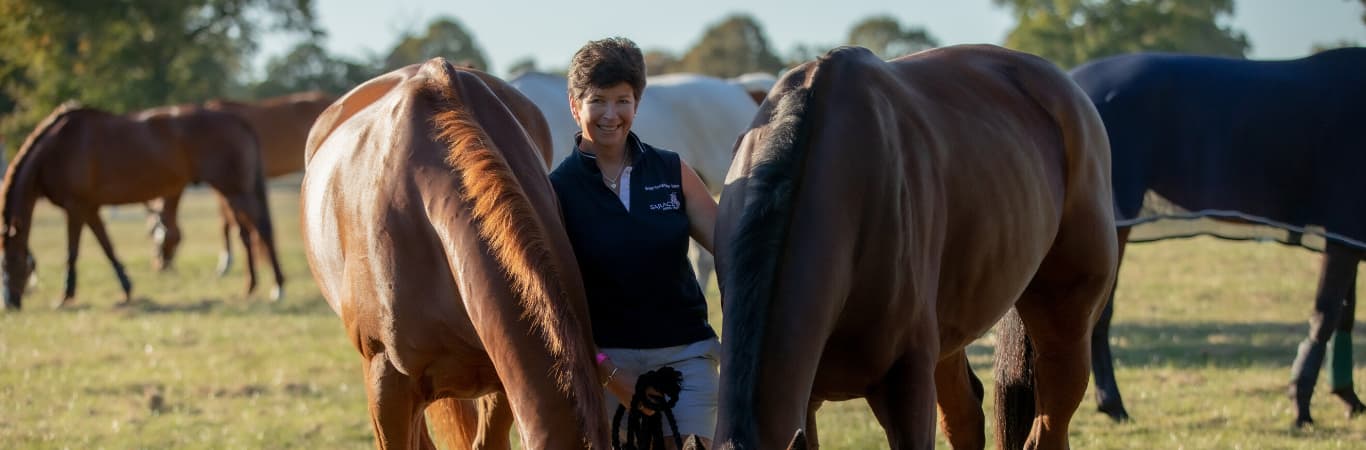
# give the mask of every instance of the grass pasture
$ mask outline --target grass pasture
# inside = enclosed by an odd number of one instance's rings
[[[368,448],[372,443],[358,358],[312,281],[300,243],[296,186],[277,182],[271,196],[280,253],[288,281],[284,302],[270,303],[265,299],[273,280],[258,268],[264,279],[255,297],[243,297],[241,245],[232,273],[221,279],[213,274],[220,243],[216,205],[208,192],[199,189],[186,196],[182,210],[184,239],[175,274],[157,274],[150,269],[151,243],[145,234],[143,209],[135,204],[105,211],[106,223],[134,284],[135,305],[117,309],[118,284],[91,233],[83,233],[77,307],[56,312],[49,307],[61,295],[66,245],[62,213],[40,201],[31,243],[38,261],[39,284],[26,293],[24,312],[0,314],[0,448]],[[1134,423],[1113,424],[1094,410],[1090,393],[1073,423],[1073,448],[1306,449],[1361,448],[1366,441],[1366,418],[1349,421],[1321,378],[1314,402],[1315,428],[1292,431],[1293,412],[1285,390],[1296,345],[1303,336],[1319,267],[1318,255],[1277,245],[1196,239],[1131,246],[1123,266],[1114,329],[1118,376]],[[826,449],[885,448],[880,429],[862,401],[826,404],[819,416],[820,437]],[[990,385],[990,336],[971,348],[974,366]],[[1366,362],[1366,341],[1356,339],[1356,359]],[[1366,381],[1366,364],[1357,363],[1356,379]]]

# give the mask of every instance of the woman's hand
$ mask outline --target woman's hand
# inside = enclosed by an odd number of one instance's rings
[[[598,368],[601,379],[605,381],[605,386],[618,400],[622,406],[629,408],[639,376],[634,372],[616,365],[609,359],[604,359]],[[643,406],[639,409],[647,415],[653,415],[655,411]],[[650,388],[646,395],[656,396],[660,394]]]

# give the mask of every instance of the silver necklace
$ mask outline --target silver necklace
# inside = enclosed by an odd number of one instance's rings
[[[604,173],[601,174],[602,177],[613,191],[618,191],[618,183],[621,178],[624,174],[625,168],[629,166],[629,158],[623,160],[620,168],[616,177],[614,178],[609,177]]]

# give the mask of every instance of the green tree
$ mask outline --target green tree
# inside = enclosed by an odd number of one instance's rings
[[[887,15],[880,15],[866,18],[856,24],[850,29],[846,43],[867,48],[884,59],[889,59],[936,47],[941,44],[923,28],[908,26],[903,28],[895,18]]]
[[[266,65],[265,78],[249,88],[250,96],[258,98],[275,96],[302,91],[317,90],[339,95],[379,74],[380,70],[376,65],[362,63],[332,56],[315,40],[308,40],[297,45],[285,55],[271,58]]]
[[[760,25],[750,16],[741,14],[729,17],[719,23],[708,28],[699,42],[685,53],[679,64],[681,71],[700,73],[718,77],[727,78],[750,72],[762,72],[775,73],[783,68],[783,64],[772,51]]]
[[[466,31],[457,21],[451,18],[438,18],[429,24],[426,31],[421,36],[406,34],[384,60],[384,67],[389,70],[425,61],[436,56],[441,56],[454,63],[471,66],[487,72],[492,71],[482,50],[478,46],[473,36]]]
[[[831,50],[838,47],[838,45],[832,44],[822,44],[796,43],[787,54],[786,67],[792,67],[808,61],[812,61]]]
[[[3,96],[10,98],[9,110],[0,110],[0,134],[5,135],[7,150],[12,152],[34,125],[60,103],[72,98],[116,113],[173,103],[196,101],[222,94],[235,82],[245,60],[257,49],[256,34],[263,29],[319,34],[313,23],[312,0],[132,0],[91,2],[78,0],[0,0],[0,49],[0,68]]]
[[[1233,0],[992,0],[996,5],[1011,9],[1019,22],[1007,36],[1006,46],[1039,55],[1067,68],[1101,57],[1139,51],[1164,51],[1239,57],[1243,57],[1249,49],[1247,38],[1243,33],[1220,23],[1234,12]]]
[[[643,56],[648,75],[655,75],[678,72],[682,71],[681,62],[678,57],[666,50],[658,49],[654,49],[643,52]]]
[[[526,56],[511,63],[507,71],[507,78],[512,78],[522,73],[531,72],[537,72],[537,66],[534,58],[530,56]]]

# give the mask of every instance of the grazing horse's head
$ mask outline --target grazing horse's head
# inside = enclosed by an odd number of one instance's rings
[[[3,279],[4,289],[3,296],[6,309],[20,310],[22,296],[27,285],[27,281],[33,273],[36,264],[31,251],[25,243],[16,242],[11,244],[9,226],[6,226],[4,231],[5,237],[0,239],[4,239],[4,254],[0,261],[0,275]]]
[[[6,172],[0,188],[0,244],[3,248],[3,255],[0,259],[0,272],[3,278],[5,308],[18,310],[21,306],[21,299],[35,265],[28,241],[33,208],[38,196],[33,160],[52,139],[42,139],[47,135],[59,132],[64,118],[70,113],[81,110],[80,104],[73,102],[68,102],[59,106],[31,132],[19,149]]]

